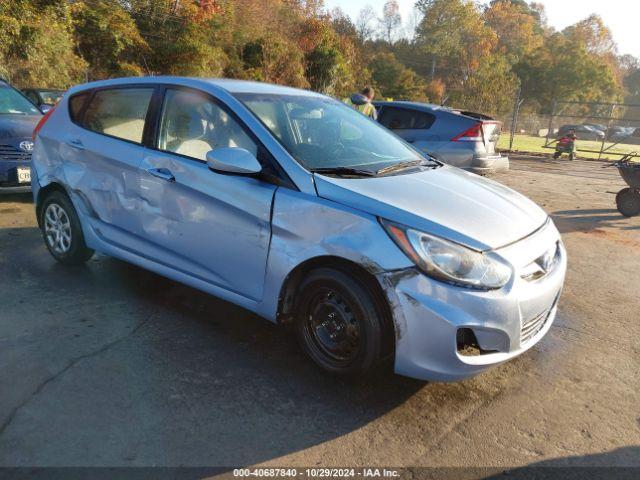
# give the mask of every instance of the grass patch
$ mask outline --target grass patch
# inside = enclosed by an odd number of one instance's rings
[[[544,148],[545,138],[538,137],[527,135],[517,134],[514,136],[513,151],[529,152],[546,154],[550,156],[554,153],[554,149]],[[585,152],[579,151],[584,149],[591,150],[599,150],[601,147],[601,142],[595,141],[581,140],[577,139],[577,158],[591,158],[596,159],[600,157],[598,153]],[[640,153],[640,145],[624,144],[618,144],[603,152],[602,159],[609,160],[618,160],[621,156],[607,154],[610,153],[627,153],[636,152]],[[502,150],[508,150],[509,146],[509,135],[507,131],[501,135],[498,144],[498,148]],[[605,148],[609,147],[613,144],[605,141]]]

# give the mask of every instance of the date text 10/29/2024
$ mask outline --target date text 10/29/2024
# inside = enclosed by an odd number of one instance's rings
[[[400,473],[397,469],[377,468],[243,468],[233,470],[233,477],[255,477],[278,478],[288,477],[329,478],[396,478],[400,477]]]

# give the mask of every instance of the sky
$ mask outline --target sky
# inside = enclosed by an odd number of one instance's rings
[[[640,58],[640,1],[636,0],[536,0],[545,5],[549,24],[559,30],[565,27],[585,18],[593,13],[600,15],[611,30],[619,49],[619,53],[624,54],[628,53]],[[371,5],[376,11],[381,13],[385,0],[325,0],[325,5],[329,8],[339,6],[355,20],[360,10],[367,5]],[[398,0],[403,20],[407,19],[416,0]],[[480,3],[489,3],[486,0]]]

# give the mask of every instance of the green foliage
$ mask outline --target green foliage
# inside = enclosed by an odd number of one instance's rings
[[[414,18],[415,34],[401,38],[400,11],[396,0],[388,0],[378,12],[368,7],[353,21],[339,9],[324,12],[321,0],[215,0],[203,6],[196,0],[0,0],[0,73],[20,86],[67,87],[84,80],[151,74],[234,77],[314,89],[341,98],[372,83],[382,97],[438,102],[447,96],[450,104],[496,114],[511,110],[515,91],[521,83],[529,108],[549,109],[553,99],[592,101],[628,100],[640,104],[640,63],[635,58],[619,57],[610,31],[599,17],[592,15],[558,33],[547,26],[543,6],[524,0],[492,0],[488,3],[469,0],[417,0],[419,16]]]
[[[381,53],[373,58],[369,65],[374,85],[379,92],[380,96],[400,100],[428,101],[426,93],[426,84],[414,71],[406,67],[400,62],[396,58],[393,53]]]
[[[85,63],[74,51],[74,42],[70,11],[66,2],[40,2],[36,3],[23,0],[17,0],[13,2],[4,2],[0,4],[0,74],[20,85],[62,87],[67,87],[82,80],[84,76]]]
[[[325,93],[332,94],[336,93],[337,80],[344,66],[344,62],[341,54],[336,47],[324,45],[320,45],[315,48],[306,54],[305,58],[306,64],[306,76],[309,81],[311,89]]]
[[[449,103],[453,105],[461,105],[468,109],[488,114],[501,115],[511,110],[514,96],[517,86],[517,77],[511,70],[511,66],[506,57],[498,54],[486,56],[478,69],[465,83],[463,89],[452,92]]]
[[[128,75],[142,75],[142,69],[139,62],[148,51],[148,45],[142,37],[134,20],[126,10],[118,4],[111,2],[99,2],[88,4],[81,1],[72,5],[72,12],[77,50],[88,64],[87,78],[92,79],[97,79]]]
[[[561,33],[556,33],[546,39],[544,45],[525,58],[523,62],[516,66],[516,71],[521,79],[524,90],[539,102],[541,108],[549,108],[554,99],[572,101],[602,101],[619,100],[622,92],[621,87],[617,83],[612,69],[598,57],[588,52],[586,46],[580,42],[565,36]]]
[[[497,41],[497,35],[491,28],[486,25],[480,13],[470,0],[418,0],[417,5],[422,12],[423,17],[417,28],[417,45],[420,51],[428,57],[432,58],[439,62],[444,62],[452,75],[462,78],[471,74],[478,69],[484,57],[490,54],[496,45]]]

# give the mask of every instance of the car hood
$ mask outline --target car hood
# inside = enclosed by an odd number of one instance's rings
[[[31,139],[34,128],[42,117],[41,115],[24,115],[0,114],[0,142],[4,143],[8,143],[8,141],[18,139]]]
[[[548,215],[532,201],[511,189],[491,180],[448,166],[416,173],[370,178],[338,178],[314,174],[316,188],[319,196],[416,229],[451,240],[477,250],[495,249],[526,237],[546,223]]]

